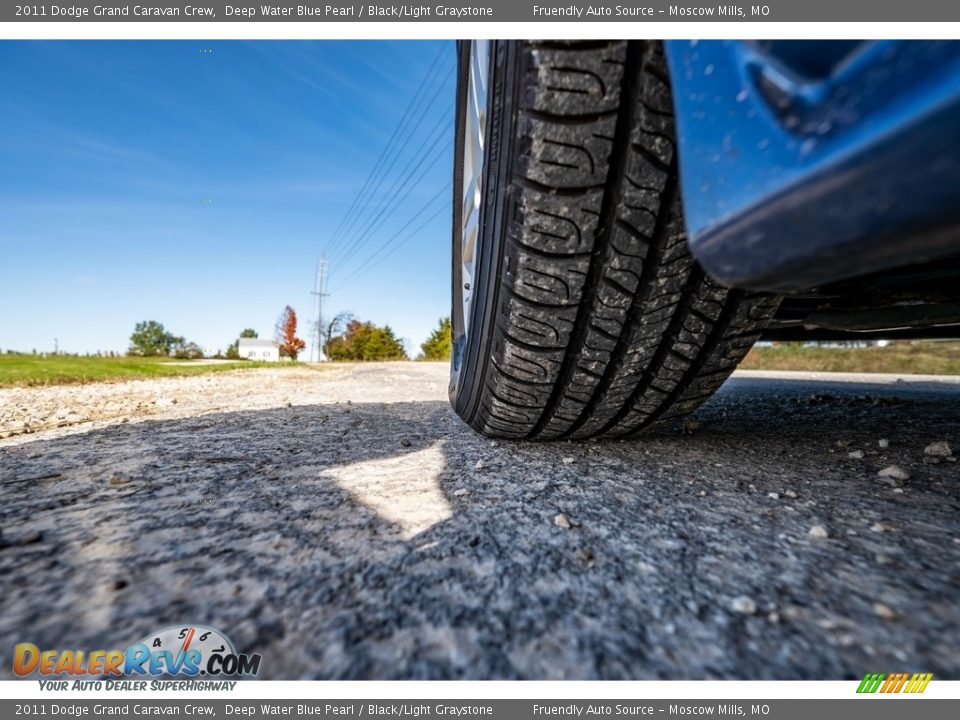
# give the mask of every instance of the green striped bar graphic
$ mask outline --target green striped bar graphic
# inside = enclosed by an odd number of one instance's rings
[[[876,693],[885,678],[885,674],[881,673],[867,673],[864,677],[856,692],[859,693]]]

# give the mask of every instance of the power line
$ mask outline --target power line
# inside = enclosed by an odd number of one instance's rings
[[[436,66],[443,54],[443,47],[437,55],[425,74],[417,90],[405,110],[403,115],[380,154],[375,164],[357,195],[328,242],[328,245],[336,240],[348,219],[376,175],[381,166],[385,162],[385,158],[395,149],[394,141],[399,135],[402,129],[406,127],[407,120],[414,116],[414,108],[419,106],[422,101],[422,93],[426,88]]]
[[[428,150],[419,156],[419,159],[406,176],[395,181],[387,195],[394,198],[378,212],[356,236],[352,244],[347,246],[339,261],[341,266],[349,262],[356,254],[396,211],[419,185],[427,174],[446,153],[446,146],[439,144],[445,137],[449,124],[437,136]],[[428,159],[430,161],[411,184],[412,177]],[[416,155],[411,161],[416,160]]]
[[[437,55],[425,74],[421,83],[363,185],[334,232],[327,244],[326,253],[332,259],[346,235],[353,227],[369,206],[370,201],[375,195],[413,137],[433,107],[443,88],[443,80],[450,76],[442,76],[436,70],[445,48],[441,48]],[[440,79],[426,107],[421,110],[421,104],[438,77]],[[408,126],[408,122],[415,117],[416,121],[412,128]],[[402,136],[402,142],[398,146],[395,141]]]
[[[400,236],[414,221],[430,208],[436,200],[444,194],[450,192],[450,184],[448,183],[435,194],[389,238],[376,250],[367,257],[349,276],[351,278],[358,274],[371,263],[376,257],[390,246],[396,238]]]
[[[322,312],[323,298],[328,297],[326,272],[328,267],[336,267],[330,274],[339,277],[347,276],[333,290],[338,291],[348,283],[368,273],[413,238],[444,211],[449,212],[450,202],[444,202],[409,234],[403,234],[433,208],[444,193],[449,193],[449,183],[433,195],[378,247],[374,249],[351,271],[349,266],[355,257],[368,246],[397,212],[407,207],[408,198],[423,185],[425,178],[441,159],[448,155],[451,144],[452,108],[440,106],[441,115],[430,129],[421,134],[421,129],[433,114],[438,99],[449,83],[451,72],[444,73],[440,64],[445,52],[442,47],[428,69],[373,167],[325,246],[322,278],[319,265],[315,293],[318,303],[318,354],[322,340]]]
[[[449,206],[441,206],[430,217],[407,236],[391,250],[380,258],[363,273],[355,274],[351,277],[345,279],[344,283],[336,288],[338,290],[345,286],[347,282],[354,281],[377,266],[402,247],[404,244],[415,236],[435,219],[443,212],[449,212]]]
[[[436,148],[438,144],[452,124],[452,115],[448,112],[437,119],[436,123],[429,129],[423,139],[394,179],[389,189],[383,193],[383,197],[395,199],[399,184],[405,185],[431,152]],[[372,226],[383,214],[384,206],[380,206],[380,212],[375,208],[369,208],[369,201],[363,211],[366,215],[361,223],[361,229],[353,235],[352,242],[356,242],[358,237],[367,234]],[[350,252],[350,240],[346,240],[346,245],[342,244],[337,252],[342,258],[344,254]],[[351,229],[361,219],[359,214],[350,225]],[[387,176],[383,176],[378,184],[378,189]],[[373,221],[369,220],[370,215],[377,213]],[[346,231],[341,239],[347,238]]]
[[[420,225],[387,252],[376,259],[376,255],[386,249],[390,243],[402,230],[398,232],[376,252],[369,257],[365,262],[346,278],[334,289],[338,290],[346,286],[349,282],[354,281],[374,268],[389,257],[407,242],[415,236],[444,211],[450,212],[449,204],[444,203],[429,217]],[[423,212],[440,194],[451,191],[448,184],[438,192],[431,201],[418,212],[404,227],[409,226],[410,222]]]
[[[410,196],[414,190],[418,189],[423,179],[438,162],[444,157],[445,153],[441,152],[436,154],[420,174],[414,184],[410,185],[402,195],[398,195],[389,211],[372,227],[365,233],[364,237],[360,239],[349,254],[342,259],[341,267],[346,267],[348,262],[356,256],[367,243],[369,239],[373,237],[381,230],[384,225],[405,202]],[[422,210],[416,213],[407,221],[408,223],[419,215]],[[383,245],[388,245],[395,235],[385,241]],[[397,232],[402,231],[407,225],[403,225]],[[433,201],[432,197],[427,204]]]

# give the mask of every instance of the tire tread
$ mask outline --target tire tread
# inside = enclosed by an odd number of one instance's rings
[[[693,411],[723,383],[752,345],[778,306],[778,298],[727,290],[706,276],[689,254],[683,229],[676,164],[675,132],[667,70],[660,43],[623,41],[606,43],[528,43],[523,46],[519,72],[522,85],[515,126],[516,163],[508,186],[509,207],[491,349],[472,426],[493,436],[544,440],[598,436],[623,436],[661,426]]]

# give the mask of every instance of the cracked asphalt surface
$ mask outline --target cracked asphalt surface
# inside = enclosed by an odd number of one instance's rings
[[[960,463],[923,454],[932,442],[945,441],[960,455],[960,382],[956,379],[739,373],[695,416],[700,425],[630,441],[550,444],[492,443],[463,426],[446,403],[446,366],[435,364],[395,364],[259,371],[119,384],[0,391],[0,405],[23,408],[84,406],[57,428],[0,439],[0,649],[9,658],[14,643],[89,649],[120,647],[169,624],[202,623],[222,629],[243,652],[261,652],[263,678],[629,678],[854,679],[869,670],[929,671],[942,678],[960,679]],[[98,396],[153,398],[100,414],[89,409]],[[909,474],[908,480],[882,479],[877,472],[894,463]]]

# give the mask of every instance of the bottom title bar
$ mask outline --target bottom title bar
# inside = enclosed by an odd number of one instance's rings
[[[170,716],[256,720],[281,717],[296,718],[310,717],[319,720],[418,718],[455,718],[461,720],[533,720],[537,719],[671,717],[705,716],[759,718],[774,720],[808,720],[812,717],[843,717],[850,720],[862,717],[872,720],[899,720],[907,710],[903,703],[910,702],[910,720],[927,720],[958,717],[960,700],[909,700],[871,696],[870,699],[830,700],[647,700],[626,699],[617,701],[481,700],[438,701],[434,700],[381,700],[374,702],[358,700],[317,701],[303,700],[292,701],[276,700],[253,701],[213,700],[134,700],[112,701],[90,700],[24,701],[0,700],[0,718],[36,716],[51,720],[66,718]]]

